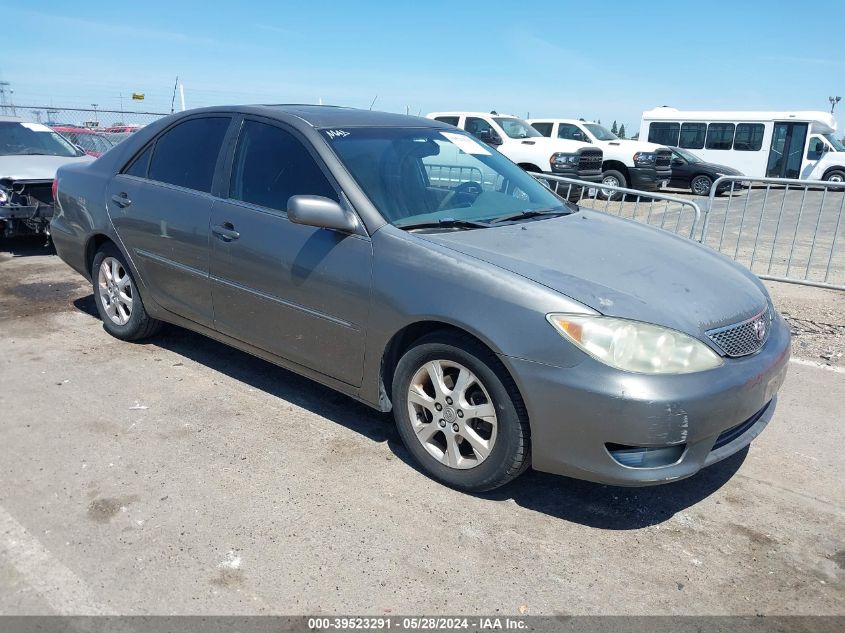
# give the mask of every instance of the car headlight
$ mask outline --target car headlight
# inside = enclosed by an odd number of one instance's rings
[[[638,152],[633,155],[633,160],[636,166],[642,167],[646,166],[650,166],[655,164],[656,154],[651,152]]]
[[[9,201],[10,197],[9,193],[6,188],[0,185],[0,206],[6,205]]]
[[[568,169],[578,166],[580,159],[579,154],[562,153],[558,152],[553,154],[549,160],[552,170],[559,169]]]
[[[591,356],[603,363],[624,371],[652,374],[681,374],[703,371],[721,366],[724,361],[705,344],[683,333],[656,325],[624,319],[600,316],[552,313],[546,316],[549,323],[561,334]]]

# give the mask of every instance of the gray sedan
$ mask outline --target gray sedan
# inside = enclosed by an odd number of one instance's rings
[[[91,165],[61,167],[58,176],[58,210],[51,227],[58,254],[91,282],[105,330],[120,339],[136,340],[153,335],[164,321],[189,328],[314,379],[382,411],[392,411],[404,445],[427,473],[445,484],[468,491],[488,490],[507,483],[528,468],[613,484],[641,485],[681,479],[746,447],[770,421],[789,358],[789,330],[755,275],[710,249],[664,231],[584,209],[559,198],[496,151],[449,125],[416,117],[320,106],[244,106],[200,109],[170,116],[144,128]]]

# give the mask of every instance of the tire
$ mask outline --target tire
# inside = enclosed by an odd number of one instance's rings
[[[841,183],[845,182],[845,170],[836,169],[829,172],[824,175],[823,180],[830,182],[834,182]]]
[[[161,328],[162,323],[148,315],[144,307],[134,279],[123,255],[113,244],[104,244],[96,254],[92,263],[92,285],[96,305],[105,330],[114,337],[127,341],[137,341],[153,335]]]
[[[425,472],[434,479],[450,487],[467,492],[484,492],[507,484],[530,466],[530,435],[526,409],[513,380],[495,356],[485,347],[469,336],[444,332],[425,336],[403,355],[395,369],[392,392],[394,416],[399,434],[405,446]],[[440,367],[442,382],[439,392],[434,389],[431,366]],[[480,416],[470,417],[473,409]]]
[[[603,172],[601,178],[601,184],[605,184],[627,188],[628,186],[627,180],[624,174],[617,170],[610,169]],[[617,201],[624,199],[624,194],[617,192],[610,192],[606,193],[600,188],[598,188],[598,197],[603,200]]]
[[[705,196],[709,195],[713,184],[713,179],[706,175],[701,174],[694,177],[690,182],[690,190],[694,195]]]

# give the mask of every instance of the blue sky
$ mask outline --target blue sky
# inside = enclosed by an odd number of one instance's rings
[[[6,31],[0,43],[0,79],[12,82],[15,104],[119,108],[121,92],[128,109],[132,91],[146,93],[146,101],[133,104],[152,111],[169,112],[175,75],[183,79],[188,107],[226,103],[319,102],[367,108],[377,94],[375,109],[415,113],[449,109],[497,110],[519,115],[581,117],[624,122],[631,133],[638,129],[641,111],[662,104],[689,109],[828,109],[827,95],[845,93],[845,64],[837,25],[842,6],[839,2],[816,0],[811,14],[800,15],[800,4],[780,0],[706,3],[650,1],[525,3],[488,1],[366,2],[289,1],[224,3],[198,2],[42,2],[35,0],[11,4],[0,1]]]

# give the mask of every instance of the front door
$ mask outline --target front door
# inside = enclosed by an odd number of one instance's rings
[[[801,167],[803,160],[808,128],[808,123],[775,122],[773,132],[766,176],[771,177],[796,179],[800,177]]]
[[[215,324],[218,331],[356,387],[361,383],[364,352],[364,327],[368,316],[373,245],[368,237],[291,223],[286,214],[287,202],[292,195],[309,194],[340,200],[341,196],[303,143],[293,132],[275,123],[246,119],[240,132],[232,163],[228,200],[215,200],[211,220],[212,240],[210,265]]]

